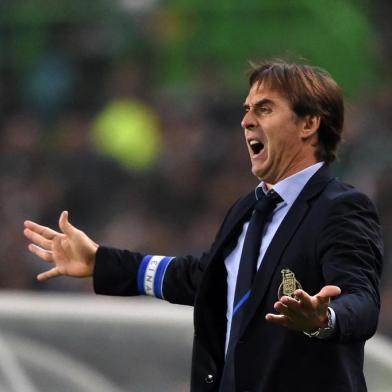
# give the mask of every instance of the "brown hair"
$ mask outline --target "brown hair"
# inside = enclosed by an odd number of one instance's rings
[[[341,134],[343,129],[344,115],[344,107],[341,89],[328,72],[320,68],[303,64],[287,63],[280,60],[265,62],[256,65],[252,64],[252,69],[249,78],[249,82],[252,87],[254,83],[262,84],[268,88],[277,91],[288,99],[295,114],[301,117],[308,115],[320,116],[320,125],[318,131],[318,144],[316,152],[317,160],[324,161],[328,164],[335,160],[336,156],[336,151],[338,144],[341,140]]]

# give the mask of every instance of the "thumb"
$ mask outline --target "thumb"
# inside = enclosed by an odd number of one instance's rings
[[[327,302],[329,301],[330,297],[335,297],[341,294],[341,290],[338,286],[328,285],[326,286],[324,286],[317,295],[318,298]]]
[[[60,216],[59,221],[59,227],[63,233],[67,235],[71,235],[74,228],[71,224],[68,219],[69,213],[68,215],[68,211],[63,211]]]

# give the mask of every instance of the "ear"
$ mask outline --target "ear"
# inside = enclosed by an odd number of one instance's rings
[[[309,139],[311,137],[316,134],[320,126],[320,122],[321,122],[320,116],[310,115],[306,115],[303,119],[301,131],[301,138],[305,140],[305,139]]]

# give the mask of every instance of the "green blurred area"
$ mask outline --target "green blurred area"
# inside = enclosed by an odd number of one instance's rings
[[[169,82],[188,83],[198,71],[211,64],[222,72],[230,86],[239,88],[242,82],[241,74],[247,61],[267,57],[286,57],[305,60],[328,69],[349,94],[355,93],[368,84],[376,80],[377,63],[374,48],[375,39],[366,11],[365,2],[333,0],[324,1],[300,0],[296,1],[284,0],[267,0],[261,1],[247,0],[239,2],[234,0],[217,0],[207,4],[198,0],[181,1],[173,0],[167,2],[167,12],[172,19],[171,24],[175,26],[175,31],[166,40],[162,54]]]
[[[378,82],[382,75],[375,50],[375,38],[369,17],[372,13],[372,2],[364,0],[262,0],[216,0],[212,2],[201,0],[168,0],[154,3],[148,2],[149,7],[124,12],[124,1],[97,0],[93,1],[47,0],[27,0],[3,3],[0,18],[1,29],[0,40],[2,53],[0,66],[13,66],[22,74],[38,60],[50,45],[50,26],[65,24],[96,23],[111,31],[111,43],[105,54],[113,59],[131,58],[142,63],[149,51],[154,50],[154,62],[151,66],[156,83],[164,89],[186,91],[208,81],[212,78],[229,90],[237,93],[244,90],[244,75],[249,60],[255,60],[267,57],[280,57],[305,60],[328,69],[343,87],[345,94],[351,96]]]
[[[134,171],[143,171],[154,164],[155,158],[161,148],[161,144],[157,118],[154,112],[140,102],[128,99],[123,99],[110,102],[97,117],[93,126],[92,138],[95,145],[105,153],[116,158],[127,168]]]

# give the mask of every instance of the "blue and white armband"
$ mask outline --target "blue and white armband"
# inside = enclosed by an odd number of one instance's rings
[[[162,290],[164,277],[167,268],[169,264],[175,257],[162,256],[156,255],[146,255],[142,260],[138,270],[138,278],[137,282],[138,286],[138,290],[141,295],[148,295],[156,297],[162,299],[164,299]]]

